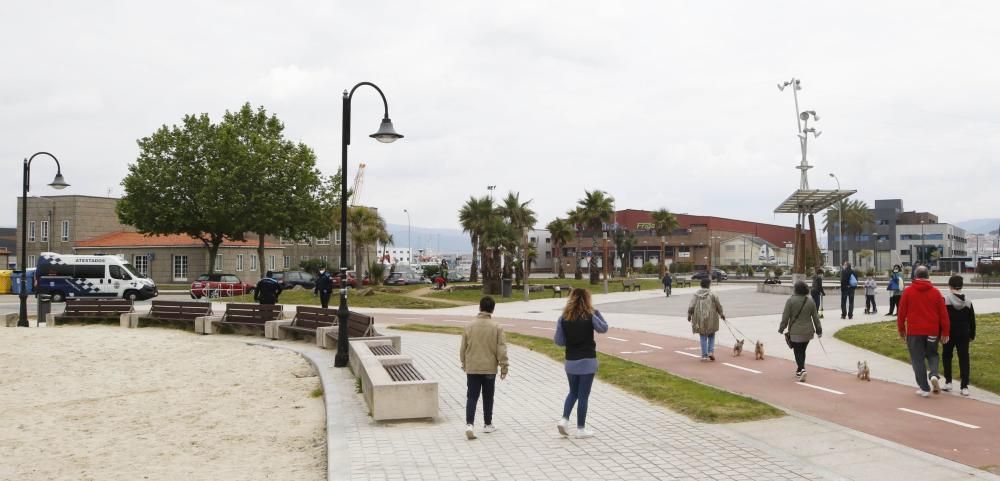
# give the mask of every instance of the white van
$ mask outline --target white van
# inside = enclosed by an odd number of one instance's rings
[[[154,282],[137,275],[129,263],[117,256],[109,255],[69,255],[47,252],[40,254],[35,278],[37,294],[51,294],[53,302],[60,302],[68,298],[98,298],[119,297],[131,300],[142,300],[156,297],[158,292]]]

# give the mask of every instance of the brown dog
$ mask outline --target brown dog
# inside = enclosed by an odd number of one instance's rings
[[[763,360],[764,358],[764,345],[761,341],[757,340],[755,346],[755,360]]]
[[[857,376],[859,380],[870,381],[870,370],[867,361],[859,361],[857,364],[858,369]]]
[[[741,355],[743,349],[744,341],[745,340],[739,339],[741,340],[737,340],[733,347],[733,357],[737,357]]]

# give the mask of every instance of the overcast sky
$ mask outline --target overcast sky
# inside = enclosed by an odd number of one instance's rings
[[[8,167],[0,185],[7,197],[0,205],[0,225],[14,226],[22,158],[42,149],[58,155],[70,187],[59,194],[122,195],[120,181],[137,155],[136,140],[191,113],[207,113],[214,119],[248,101],[278,115],[286,123],[286,136],[315,148],[321,170],[332,175],[340,164],[341,91],[360,81],[373,81],[385,91],[395,128],[407,138],[386,146],[366,137],[378,127],[382,106],[374,90],[359,90],[354,99],[349,178],[366,161],[362,203],[378,207],[389,223],[405,224],[408,208],[415,226],[457,227],[457,211],[470,195],[482,195],[495,183],[498,196],[512,190],[531,200],[541,225],[569,210],[586,189],[606,190],[617,199],[617,208],[659,209],[792,225],[794,216],[771,213],[798,185],[799,152],[791,91],[779,92],[775,83],[801,77],[800,108],[819,111],[821,138],[810,142],[811,188],[835,188],[831,171],[861,199],[904,198],[904,208],[934,212],[947,222],[998,216],[996,160],[1000,151],[1000,70],[995,61],[1000,40],[998,2],[590,2],[534,2],[521,2],[185,2],[7,2],[0,17],[0,156]],[[33,166],[32,195],[51,195],[52,161],[37,158]]]

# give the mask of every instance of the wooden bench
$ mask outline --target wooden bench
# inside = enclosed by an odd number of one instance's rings
[[[212,315],[212,307],[210,302],[152,300],[150,311],[145,316],[133,312],[129,317],[129,324],[122,327],[142,327],[152,325],[175,327],[186,329],[194,327],[195,319],[199,317]]]
[[[47,325],[51,326],[68,321],[78,321],[84,323],[98,323],[121,322],[122,316],[133,312],[133,302],[129,300],[116,298],[93,299],[83,298],[66,299],[64,312],[59,315],[48,314],[46,321]]]
[[[641,286],[639,280],[634,278],[627,278],[622,280],[623,290],[631,292],[633,290],[641,290]]]
[[[375,331],[374,324],[374,317],[353,311],[349,312],[347,328],[348,332],[348,339],[364,337],[370,337],[380,335]],[[337,325],[317,329],[317,344],[324,348],[331,349],[336,349],[339,338],[339,321]]]
[[[690,278],[678,277],[673,279],[673,286],[678,288],[683,287],[691,287],[692,283]]]
[[[263,331],[267,322],[280,319],[283,313],[283,305],[267,305],[230,303],[226,305],[226,312],[221,316],[200,316],[195,319],[195,331],[204,334],[213,334],[220,328],[233,328],[259,330]]]
[[[321,307],[297,306],[295,315],[291,321],[276,321],[277,331],[276,338],[283,339],[289,334],[300,334],[312,336],[316,336],[318,328],[334,326],[338,324],[337,309],[325,309]]]
[[[572,286],[568,285],[555,285],[551,287],[553,291],[553,297],[557,297],[561,298],[563,292],[569,293],[572,289]]]

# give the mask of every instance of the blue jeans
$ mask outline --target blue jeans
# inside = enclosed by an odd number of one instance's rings
[[[700,335],[700,342],[702,354],[702,357],[707,357],[710,353],[714,355],[715,333],[707,335]]]
[[[496,375],[474,374],[467,374],[467,391],[466,424],[470,425],[474,424],[476,410],[481,390],[483,399],[484,420],[486,425],[492,424],[492,420]]]
[[[577,427],[581,429],[585,427],[586,416],[587,412],[589,395],[591,390],[595,375],[594,373],[581,375],[567,374],[570,391],[566,398],[564,405],[563,418],[568,419],[573,410],[574,404],[578,404],[577,415]]]

